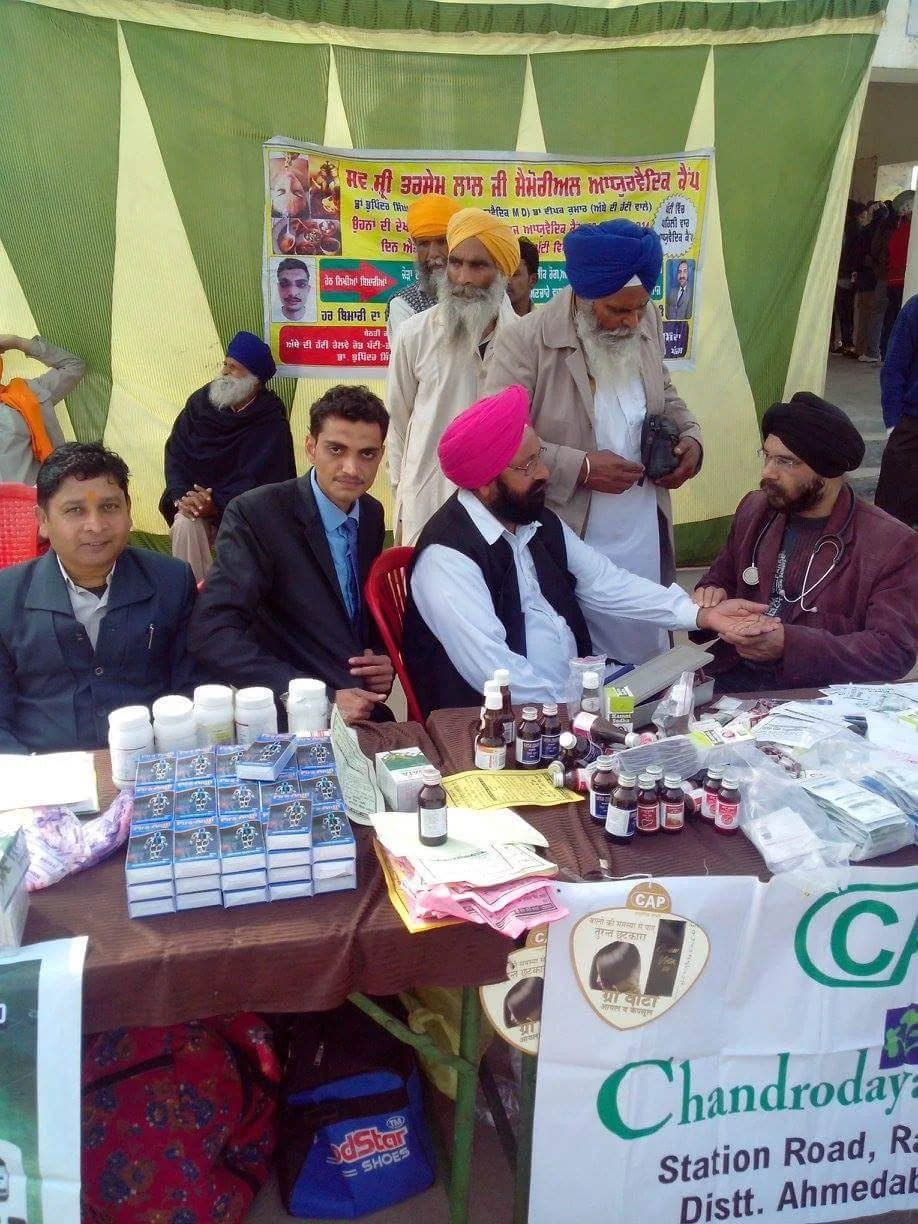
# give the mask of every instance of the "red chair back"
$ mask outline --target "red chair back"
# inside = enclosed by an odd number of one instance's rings
[[[0,484],[0,569],[38,557],[47,547],[38,537],[38,526],[35,513],[36,501],[36,491],[34,487],[16,483]]]
[[[368,575],[364,592],[365,600],[379,631],[405,693],[409,720],[424,722],[423,717],[412,687],[401,653],[404,615],[407,597],[407,571],[414,549],[410,547],[394,547],[382,552],[375,560]]]

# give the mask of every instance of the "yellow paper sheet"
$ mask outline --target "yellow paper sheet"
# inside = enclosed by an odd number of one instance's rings
[[[444,778],[443,783],[450,805],[478,810],[500,807],[531,806],[548,807],[581,801],[582,796],[564,788],[559,789],[554,786],[547,771],[512,770],[490,771],[471,770]]]
[[[417,933],[459,923],[462,919],[456,918],[432,919],[426,920],[416,919],[411,916],[401,893],[398,875],[385,850],[374,837],[373,847],[382,869],[389,899],[409,933]]]

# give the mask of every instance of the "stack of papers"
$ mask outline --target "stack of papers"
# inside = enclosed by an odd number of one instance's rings
[[[65,807],[78,814],[99,812],[98,790],[93,755],[86,752],[65,752],[61,753],[26,756],[10,754],[3,757],[3,786],[0,795],[0,810],[45,807]]]
[[[860,861],[895,851],[913,843],[914,836],[911,822],[897,806],[882,796],[847,779],[835,771],[822,770],[809,772],[802,780],[802,785],[822,808],[847,839],[853,842],[855,847],[850,856],[852,861]]]
[[[393,904],[410,931],[419,931],[456,919],[488,925],[513,938],[529,928],[566,916],[567,911],[559,905],[548,879],[557,873],[557,866],[533,851],[532,846],[548,847],[545,837],[510,809],[492,809],[485,813],[465,808],[448,808],[448,840],[440,847],[424,847],[417,838],[417,814],[378,812],[371,817],[377,838],[376,846]]]

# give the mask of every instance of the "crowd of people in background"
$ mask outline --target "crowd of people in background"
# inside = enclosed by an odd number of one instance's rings
[[[568,287],[537,307],[538,253],[497,216],[435,195],[413,203],[406,220],[416,251],[416,281],[392,299],[388,322],[391,352],[385,402],[365,387],[333,386],[312,405],[306,449],[310,469],[299,478],[285,405],[269,386],[277,370],[269,346],[248,331],[232,337],[220,369],[179,411],[165,447],[161,512],[170,530],[172,559],[130,545],[131,503],[126,464],[99,443],[65,443],[53,407],[84,373],[81,361],[39,337],[0,336],[0,351],[16,348],[50,366],[46,373],[0,385],[0,479],[36,482],[38,527],[49,549],[34,560],[0,571],[0,752],[100,746],[110,710],[210,681],[271,688],[283,721],[283,695],[294,676],[318,677],[346,720],[386,719],[394,670],[365,602],[364,585],[386,538],[385,510],[370,493],[387,447],[396,543],[413,546],[404,625],[404,664],[423,710],[475,702],[495,668],[508,669],[518,699],[566,701],[570,659],[590,653],[605,656],[613,671],[666,650],[676,629],[717,636],[714,671],[721,692],[900,679],[918,652],[918,540],[914,474],[918,468],[918,297],[901,306],[910,217],[884,204],[849,205],[835,300],[842,351],[873,363],[886,354],[882,377],[884,420],[890,432],[875,507],[855,494],[845,477],[863,462],[865,441],[842,409],[807,391],[771,406],[762,421],[760,486],[739,503],[725,547],[690,596],[677,585],[670,491],[701,475],[705,439],[665,366],[661,316],[652,298],[664,265],[657,233],[624,219],[577,227],[563,241]]]
[[[911,223],[911,200],[906,193],[900,203],[875,201],[865,204],[849,198],[844,227],[835,298],[831,352],[877,366],[885,358],[891,332],[902,306],[906,265]]]

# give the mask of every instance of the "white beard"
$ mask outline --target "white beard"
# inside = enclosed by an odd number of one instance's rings
[[[468,286],[457,286],[446,280],[439,301],[439,305],[447,341],[466,347],[470,353],[479,346],[484,332],[497,317],[502,302],[506,295],[507,278],[499,273],[487,289]]]
[[[213,379],[209,385],[208,394],[211,404],[217,408],[235,408],[253,398],[259,386],[259,380],[253,375],[247,374],[241,377],[236,377],[229,375],[220,375]]]
[[[416,272],[419,288],[429,297],[436,301],[440,300],[447,275],[445,267],[440,267],[429,270],[423,265],[416,261]]]
[[[640,378],[640,352],[638,343],[639,329],[618,328],[614,331],[603,330],[597,321],[591,304],[578,301],[574,317],[575,327],[584,352],[588,368],[596,380],[620,386]]]

